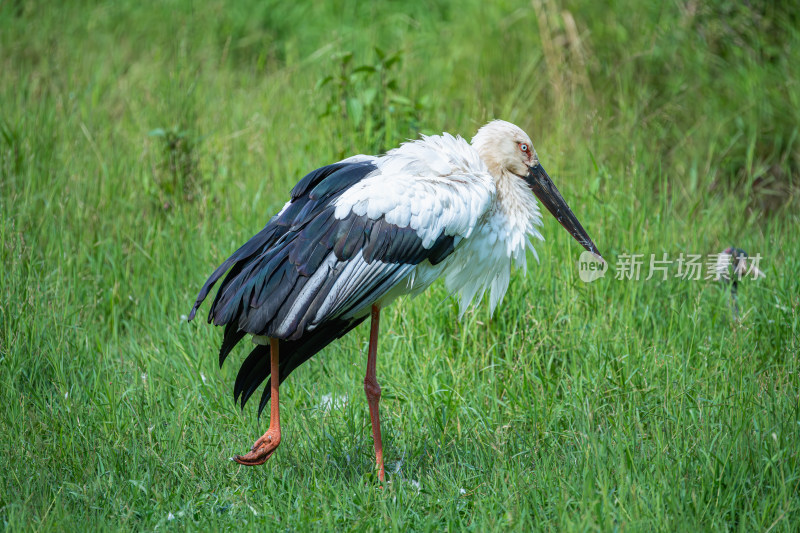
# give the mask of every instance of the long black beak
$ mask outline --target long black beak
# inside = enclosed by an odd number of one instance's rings
[[[529,168],[530,169],[525,179],[533,192],[564,228],[587,250],[600,260],[605,262],[597,248],[576,217],[541,165],[541,163]]]

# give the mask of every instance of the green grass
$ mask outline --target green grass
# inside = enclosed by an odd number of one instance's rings
[[[800,526],[800,363],[799,203],[800,25],[792,6],[751,9],[734,2],[563,2],[335,2],[315,7],[282,2],[206,3],[176,0],[142,7],[139,2],[0,2],[0,449],[0,524],[11,530],[129,529],[458,530],[796,531]],[[610,275],[589,285],[579,281],[576,262],[581,248],[547,215],[539,263],[516,275],[501,307],[491,318],[485,303],[457,321],[457,307],[439,284],[415,301],[401,301],[384,313],[378,363],[388,483],[380,489],[375,477],[367,408],[362,389],[368,329],[363,325],[294,373],[282,388],[283,445],[265,467],[244,469],[229,461],[266,429],[251,405],[241,414],[230,396],[244,347],[220,371],[215,361],[221,330],[184,320],[206,275],[282,206],[292,185],[306,172],[349,153],[387,149],[408,137],[445,130],[468,137],[490,117],[513,120],[529,132],[549,173],[612,266],[623,253],[711,254],[733,244],[760,255],[768,278],[741,286],[742,321],[732,322],[726,292],[712,281],[620,281]],[[402,57],[379,74],[348,77],[340,84],[319,82],[360,65],[381,66],[375,47]],[[345,399],[325,409],[325,394]]]

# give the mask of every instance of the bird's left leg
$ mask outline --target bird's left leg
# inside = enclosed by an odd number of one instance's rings
[[[739,310],[737,292],[737,280],[734,279],[732,282],[731,291],[731,295],[732,311],[734,320],[737,321],[739,320]]]
[[[248,466],[254,466],[263,464],[268,460],[280,444],[281,436],[279,409],[279,399],[278,395],[279,383],[279,340],[274,338],[270,338],[271,374],[270,424],[266,433],[255,442],[250,452],[244,455],[238,455],[233,458],[237,463]]]
[[[371,311],[371,324],[368,354],[367,370],[364,382],[364,388],[368,401],[373,434],[374,446],[376,458],[376,465],[379,470],[379,478],[381,482],[385,480],[381,433],[379,411],[379,403],[381,395],[381,389],[377,381],[376,374],[376,363],[378,336],[379,327],[380,309],[377,304],[372,306]]]

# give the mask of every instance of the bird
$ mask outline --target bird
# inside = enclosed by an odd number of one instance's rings
[[[542,166],[529,136],[520,127],[502,120],[493,120],[478,129],[471,141],[446,133],[410,140],[380,156],[356,155],[311,171],[296,184],[283,208],[212,273],[201,289],[187,320],[191,320],[217,281],[225,275],[209,309],[208,322],[225,328],[219,355],[220,367],[234,348],[248,334],[255,346],[240,367],[234,386],[234,401],[241,401],[242,410],[253,393],[269,377],[260,400],[258,415],[270,402],[270,426],[246,454],[232,457],[239,464],[250,466],[266,463],[281,443],[279,385],[290,373],[332,342],[371,318],[364,388],[371,420],[376,468],[381,482],[385,477],[379,410],[381,391],[376,372],[380,312],[400,296],[417,296],[438,279],[443,279],[448,292],[459,300],[459,319],[471,304],[476,305],[488,294],[490,312],[494,312],[508,288],[512,269],[526,269],[526,250],[539,260],[532,240],[545,240],[539,230],[543,218],[536,198],[583,247],[604,263],[602,256]]]
[[[751,273],[754,279],[767,277],[758,267],[758,263],[760,259],[760,255],[751,260],[745,250],[731,246],[725,249],[717,255],[716,268],[716,276],[723,284],[730,284],[731,288],[731,306],[733,317],[735,321],[739,321],[738,290],[738,282]]]

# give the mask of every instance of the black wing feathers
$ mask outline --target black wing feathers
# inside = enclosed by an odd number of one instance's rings
[[[334,194],[339,193],[360,181],[368,174],[377,169],[371,161],[355,162],[340,162],[325,166],[308,174],[296,184],[290,193],[293,201],[309,193],[310,198],[323,200]],[[333,174],[336,174],[334,179],[326,179]]]
[[[285,211],[272,217],[268,223],[261,231],[248,241],[215,270],[203,286],[191,311],[188,320],[193,320],[197,310],[217,281],[233,266],[223,285],[230,281],[239,274],[238,263],[251,257],[258,252],[267,249],[296,224],[302,224],[307,220],[299,215],[306,207],[305,216],[313,212],[314,205],[321,201],[325,201],[332,195],[342,192],[365,177],[376,169],[370,161],[356,163],[337,163],[320,168],[306,175],[291,191],[292,202]],[[215,303],[222,293],[219,292]],[[212,322],[210,315],[208,322]]]
[[[279,380],[280,384],[298,367],[334,340],[343,336],[364,321],[366,316],[349,321],[333,320],[314,330],[300,340],[294,341],[288,341],[280,340]],[[237,376],[234,387],[234,401],[240,401],[242,409],[257,388],[270,376],[270,347],[266,345],[258,345],[251,352],[242,365]],[[270,387],[266,386],[261,398],[258,411],[259,416],[269,400],[271,393]]]
[[[250,256],[259,248],[269,244],[273,241],[272,237],[278,228],[272,225],[277,217],[273,217],[268,224],[268,225],[241,247],[215,270],[204,284],[190,313],[188,320],[191,321],[194,317],[198,308],[205,299],[213,286],[224,273],[231,269],[231,271],[225,281],[226,283],[231,279],[236,276],[241,268],[237,263],[242,260]]]
[[[351,213],[343,219],[335,219],[335,201],[345,191],[378,169],[372,162],[330,164],[306,175],[291,191],[291,202],[260,231],[217,268],[203,286],[191,311],[190,320],[217,281],[228,271],[209,310],[209,322],[226,327],[219,355],[220,366],[236,344],[248,333],[278,338],[281,344],[280,373],[281,382],[297,367],[333,340],[345,334],[365,319],[351,314],[368,306],[407,275],[410,268],[427,259],[436,264],[453,251],[454,238],[442,234],[430,249],[423,248],[420,236],[412,228],[395,226],[381,217],[376,220]],[[233,395],[244,404],[269,374],[269,346],[258,345],[246,358],[237,377]],[[356,278],[343,283],[340,277],[351,260],[361,260],[356,254],[361,254],[367,265],[361,266]],[[259,413],[269,398],[268,386],[262,397]],[[327,296],[336,291],[335,306]]]
[[[220,349],[219,356],[219,364],[221,368],[228,355],[236,344],[246,335],[246,332],[237,328],[235,323],[233,322],[226,325],[224,335],[223,342]]]

